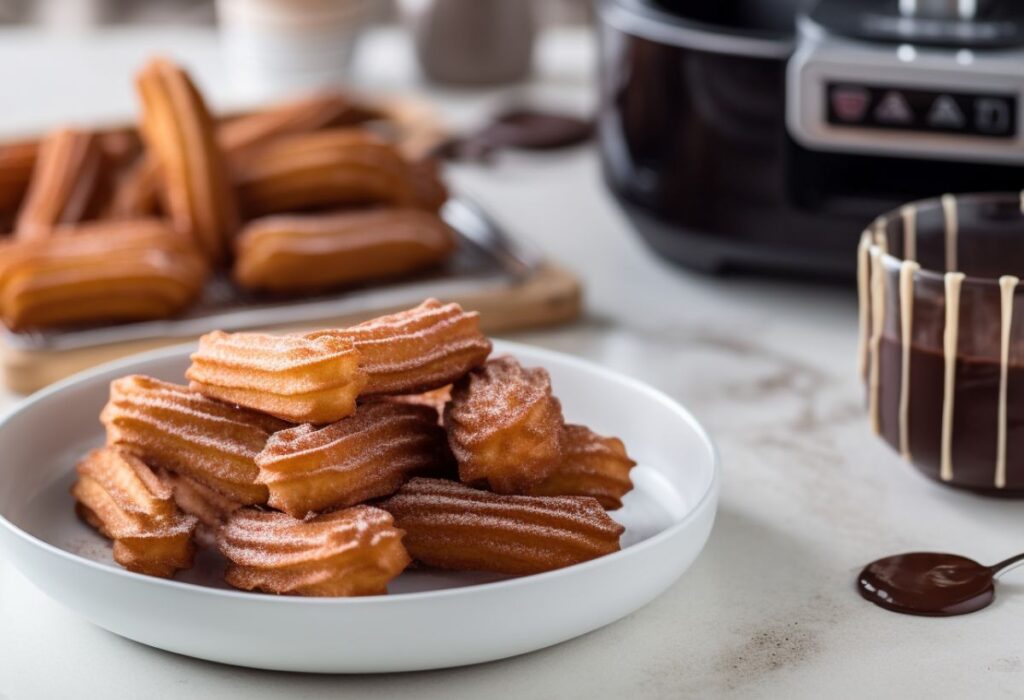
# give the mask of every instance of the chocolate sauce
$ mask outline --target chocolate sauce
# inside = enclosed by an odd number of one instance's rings
[[[561,114],[523,109],[518,109],[506,112],[492,119],[490,123],[477,131],[448,140],[436,149],[435,155],[446,159],[485,160],[498,150],[509,148],[532,150],[553,150],[578,144],[591,139],[594,124],[589,120]]]
[[[954,386],[951,450],[954,485],[992,492],[997,455],[1000,364],[999,360],[986,360],[959,354],[956,359]],[[911,344],[910,351],[908,430],[909,451],[916,466],[933,479],[940,479],[942,422],[945,360],[940,350],[929,350]],[[881,387],[879,401],[881,434],[895,449],[900,450],[899,427],[900,377],[902,366],[902,343],[898,340],[883,337],[880,344]],[[1012,400],[1007,405],[1006,453],[1008,465],[1005,488],[998,491],[1006,495],[1020,495],[1024,488],[1024,469],[1019,468],[1024,460],[1024,401]],[[1007,372],[1007,388],[1009,397],[1024,397],[1024,367],[1010,363]]]
[[[858,577],[858,590],[863,598],[885,609],[906,614],[943,617],[966,614],[980,610],[991,604],[995,597],[995,577],[1001,571],[1024,562],[1024,554],[1012,557],[993,566],[985,566],[968,558],[952,554],[928,552],[914,552],[879,559],[865,567]]]
[[[953,616],[977,611],[989,605],[994,599],[994,576],[990,569],[970,559],[956,555],[926,552],[916,552],[883,558],[869,564],[859,575],[858,586],[861,596],[881,607],[900,613],[930,616]]]

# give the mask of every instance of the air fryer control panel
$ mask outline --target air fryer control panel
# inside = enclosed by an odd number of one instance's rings
[[[832,35],[804,22],[797,47],[789,63],[787,73],[787,126],[795,141],[808,149],[869,155],[1014,164],[1024,163],[1024,122],[1020,103],[1024,95],[1024,50],[1004,50],[992,52],[856,41]]]
[[[1005,92],[971,92],[948,90],[923,90],[913,86],[869,84],[833,81],[825,84],[827,124],[834,128],[865,129],[970,136],[994,139],[1013,139],[1018,135],[1017,114],[1017,94]]]

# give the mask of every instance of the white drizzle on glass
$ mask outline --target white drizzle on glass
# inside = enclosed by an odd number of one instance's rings
[[[954,403],[956,356],[958,344],[960,292],[964,276],[961,272],[947,272],[944,277],[945,299],[944,359],[944,375],[941,438],[941,455],[940,478],[944,481],[950,481],[953,477],[952,450],[952,430]]]
[[[901,369],[899,415],[899,447],[901,455],[907,460],[911,459],[909,444],[909,421],[910,371],[914,291],[914,276],[920,268],[919,264],[912,260],[905,260],[901,263],[899,275],[899,292],[901,331]]]
[[[878,218],[862,235],[858,247],[859,342],[858,347],[859,369],[868,386],[868,409],[871,428],[877,434],[881,433],[880,404],[880,348],[884,329],[887,287],[883,260],[888,254],[888,219]],[[957,358],[959,336],[961,289],[966,276],[958,270],[959,224],[957,201],[955,195],[945,194],[940,200],[943,215],[945,266],[944,282],[945,312],[943,336],[943,356],[942,421],[940,435],[940,479],[951,482],[955,474],[952,456]],[[902,225],[903,259],[900,263],[897,289],[900,318],[899,330],[901,363],[898,410],[898,448],[903,458],[910,459],[910,401],[914,287],[920,266],[917,260],[917,205],[909,204],[898,210]],[[996,458],[993,481],[995,488],[1006,488],[1006,456],[1009,356],[1014,299],[1019,279],[1010,275],[999,277],[1000,299],[1000,372]],[[1024,214],[1024,191],[1020,196],[1020,208]]]

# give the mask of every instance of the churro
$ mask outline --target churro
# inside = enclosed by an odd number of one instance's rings
[[[388,582],[408,566],[409,557],[402,543],[403,532],[394,527],[392,518],[386,511],[366,506],[358,506],[300,520],[283,513],[245,508],[233,513],[219,535],[219,547],[229,562],[225,578],[233,587],[270,593],[311,596],[356,596],[385,594]]]
[[[322,335],[295,335],[275,336],[258,333],[227,333],[215,331],[200,337],[198,350],[191,357],[192,363],[186,374],[192,389],[208,396],[273,415],[294,423],[331,423],[354,413],[356,398],[367,380],[359,366],[360,354],[349,339]]]
[[[437,424],[436,411],[424,406],[379,402],[361,405],[354,415],[321,428],[306,424],[275,433],[255,460],[260,470],[258,481],[269,488],[269,505],[300,519],[310,512],[354,505],[392,493],[413,474],[442,471],[452,462],[443,431]]]
[[[499,493],[523,493],[550,476],[562,460],[561,433],[564,422],[560,402],[552,396],[549,374],[541,368],[525,369],[512,357],[502,357],[487,362],[482,368],[475,369],[454,385],[451,398],[446,407],[444,419],[450,444],[458,462],[461,481],[474,485],[485,485]]]
[[[517,575],[538,573],[576,564],[618,551],[623,528],[609,517],[596,499],[576,496],[545,497],[502,495],[474,489],[454,482],[438,479],[414,478],[379,506],[394,515],[396,525],[406,532],[405,545],[413,559],[427,565],[444,569],[494,572]]]
[[[271,433],[284,427],[283,423],[269,416],[222,403],[193,392],[186,387],[139,375],[132,375],[111,382],[110,399],[99,416],[106,428],[108,444],[122,446],[139,455],[151,465],[186,475],[234,501],[244,504],[263,504],[268,496],[267,487],[256,482],[258,470],[254,459],[265,445]]]
[[[79,515],[103,535],[113,541],[114,560],[131,571],[161,577],[171,577],[177,570],[191,567],[194,553],[192,538],[197,518],[181,513],[172,499],[171,491],[140,458],[118,447],[104,447],[91,452],[77,464],[78,479],[72,489]]]

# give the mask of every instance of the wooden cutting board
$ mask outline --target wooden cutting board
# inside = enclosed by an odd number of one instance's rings
[[[568,322],[578,317],[581,309],[582,295],[580,282],[570,271],[551,263],[544,263],[523,280],[505,287],[475,290],[447,296],[444,300],[458,302],[466,309],[480,311],[482,326],[487,333],[496,333]],[[4,382],[9,390],[26,395],[70,375],[97,365],[136,353],[188,341],[190,338],[176,337],[155,337],[80,348],[56,350],[18,348],[5,340],[0,343]],[[385,305],[374,307],[371,303],[359,311],[335,316],[326,316],[312,323],[293,324],[285,323],[263,326],[261,330],[280,332],[348,325],[401,309]]]

